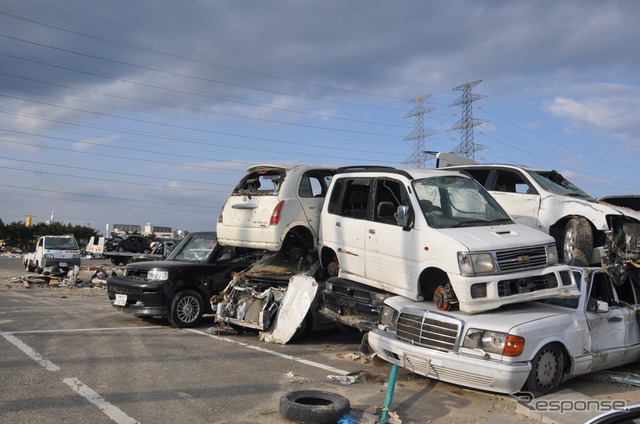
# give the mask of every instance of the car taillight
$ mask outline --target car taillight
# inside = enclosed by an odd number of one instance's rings
[[[223,205],[218,219],[217,222],[219,223],[223,223],[223,218],[224,206],[226,205]]]
[[[270,221],[270,225],[274,225],[278,224],[280,218],[281,212],[284,202],[284,200],[281,200],[276,206],[273,211],[271,215]]]

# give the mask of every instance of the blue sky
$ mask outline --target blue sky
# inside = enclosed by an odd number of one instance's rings
[[[487,122],[474,132],[474,143],[487,147],[476,154],[480,162],[514,163],[558,171],[596,197],[614,194],[640,194],[638,163],[640,158],[640,44],[640,3],[633,1],[512,1],[304,2],[277,0],[271,2],[134,0],[91,1],[81,0],[4,0],[0,8],[0,219],[7,224],[33,215],[35,222],[48,220],[53,210],[57,221],[104,230],[106,224],[153,224],[191,231],[214,229],[218,213],[228,194],[250,165],[259,163],[344,165],[377,164],[401,167],[412,152],[412,142],[402,140],[414,130],[414,120],[403,118],[414,108],[411,99],[431,94],[425,106],[436,109],[424,117],[424,128],[433,133],[425,142],[426,150],[451,151],[459,144],[461,134],[447,130],[460,119],[459,109],[449,107],[460,95],[453,87],[480,79],[473,92],[487,96],[475,104],[473,117]]]

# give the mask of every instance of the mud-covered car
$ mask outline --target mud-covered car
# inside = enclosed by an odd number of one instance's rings
[[[432,302],[416,302],[400,297],[387,298],[383,309],[379,328],[370,332],[368,338],[369,344],[381,358],[427,377],[478,389],[503,393],[513,393],[524,390],[538,396],[554,391],[562,381],[574,376],[640,361],[640,331],[638,314],[640,309],[640,288],[632,276],[628,276],[620,286],[614,285],[610,276],[600,268],[574,268],[572,272],[581,292],[581,298],[557,298],[504,306],[498,310],[476,315],[439,311]]]
[[[211,313],[209,298],[224,289],[231,279],[233,272],[240,271],[248,266],[258,258],[258,252],[245,249],[235,249],[217,244],[215,232],[198,232],[189,234],[171,253],[166,260],[131,263],[124,269],[124,275],[110,276],[107,280],[107,288],[108,296],[114,307],[124,312],[143,317],[167,317],[172,324],[178,327],[191,327],[197,324],[205,313]]]
[[[486,188],[490,193],[515,221],[546,232],[555,238],[561,261],[570,265],[585,266],[602,264],[617,282],[621,282],[626,273],[632,273],[638,277],[640,264],[640,213],[630,208],[616,205],[617,200],[612,197],[607,204],[599,201],[569,181],[555,170],[540,170],[518,165],[482,164],[456,166],[449,168],[467,172]]]
[[[336,322],[318,314],[318,292],[323,282],[315,279],[321,275],[318,261],[314,254],[308,253],[294,262],[290,261],[283,251],[266,255],[242,272],[235,274],[233,279],[221,294],[212,297],[211,305],[216,314],[216,321],[224,327],[231,325],[261,330],[260,339],[268,342],[285,344],[293,338],[299,338],[308,335],[311,331],[334,327]]]
[[[144,253],[148,253],[151,249],[151,245],[148,239],[144,236],[129,234],[124,234],[120,235],[115,235],[104,243],[104,250],[108,252],[123,252]]]

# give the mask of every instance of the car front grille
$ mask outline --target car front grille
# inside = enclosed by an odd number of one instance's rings
[[[545,289],[558,288],[558,281],[556,275],[553,273],[544,275],[510,280],[506,280],[498,282],[498,297],[505,297],[513,295],[527,293]],[[563,275],[563,285],[567,285],[564,280],[566,280]],[[571,283],[570,278],[567,283]]]
[[[436,313],[432,313],[428,312],[423,315],[415,315],[410,313],[402,312],[399,317],[397,327],[397,337],[404,341],[417,345],[445,350],[452,351],[457,349],[457,342],[459,333],[462,327],[462,323],[460,321],[444,317]]]
[[[535,268],[542,267],[547,265],[547,254],[545,246],[536,246],[536,247],[513,249],[498,251],[495,253],[498,265],[501,272],[510,272]]]

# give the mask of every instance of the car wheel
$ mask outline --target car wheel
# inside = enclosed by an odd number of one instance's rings
[[[42,267],[40,262],[36,262],[35,272],[38,274],[42,274],[44,268]]]
[[[561,246],[563,262],[570,265],[579,266],[589,266],[593,250],[593,232],[589,221],[583,218],[572,218],[566,223],[561,242]]]
[[[170,307],[169,320],[173,325],[180,328],[191,327],[197,324],[200,320],[204,312],[204,303],[201,296],[197,292],[190,290],[185,290],[176,294],[172,299]]]
[[[124,248],[120,246],[120,247],[117,248],[118,253],[119,252],[123,252],[124,250]]]
[[[280,399],[279,408],[280,414],[286,419],[294,422],[312,424],[335,424],[345,414],[349,413],[350,409],[350,403],[347,398],[339,394],[325,391],[315,390],[302,390],[285,393]]]
[[[554,391],[558,386],[562,379],[564,372],[564,355],[562,349],[558,346],[553,344],[546,345],[537,353],[532,362],[532,368],[526,383],[525,384],[525,390],[529,391],[536,397],[548,394]]]
[[[436,306],[439,310],[446,311],[450,310],[455,297],[453,293],[453,289],[450,283],[443,285],[439,285],[435,288],[433,297],[433,301]]]

